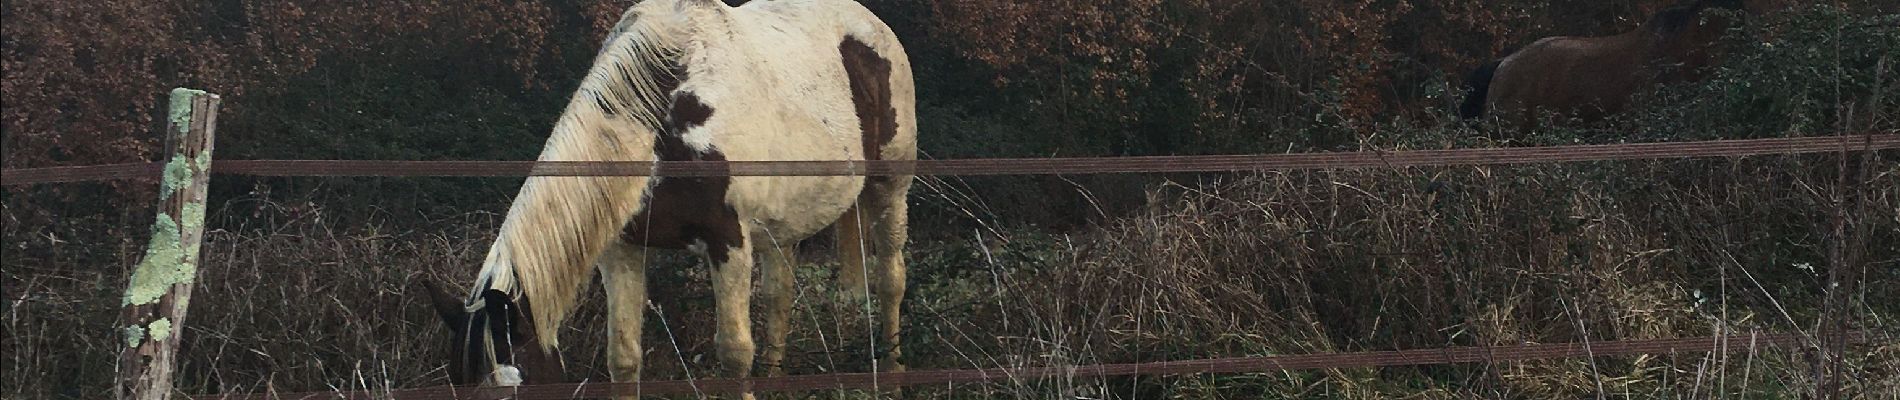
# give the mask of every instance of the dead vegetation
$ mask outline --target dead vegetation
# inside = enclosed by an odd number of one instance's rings
[[[905,344],[912,369],[1031,366],[1475,345],[1682,337],[1724,333],[1816,331],[1824,315],[1840,315],[1876,340],[1845,351],[1842,391],[1850,397],[1900,392],[1900,327],[1900,165],[1889,151],[1869,158],[1816,155],[1471,168],[1277,172],[1181,177],[1169,184],[1143,178],[1017,178],[925,179],[918,189]],[[218,182],[202,277],[188,324],[179,389],[191,393],[388,389],[442,384],[444,331],[416,291],[422,279],[466,284],[501,218],[474,206],[445,213],[422,205],[504,204],[512,183],[431,180],[288,180]],[[1259,374],[1018,381],[914,390],[924,398],[1360,398],[1797,397],[1818,391],[1813,353],[1777,350]],[[120,186],[75,184],[6,192],[0,215],[0,305],[0,398],[104,398],[122,340],[110,333],[126,268],[140,252],[150,210],[104,200]],[[1679,104],[1592,129],[1554,130],[1509,144],[1680,140],[1893,131],[1894,89],[1894,32],[1867,28],[1893,19],[1818,8],[1794,16],[1772,40],[1736,43],[1736,60],[1706,84],[1667,88],[1653,97]],[[1378,101],[1343,101],[1321,88],[1294,99],[1328,111],[1275,114],[1317,119],[1263,131],[1241,123],[1221,134],[1280,134],[1257,143],[1307,143],[1287,137],[1357,138],[1361,149],[1499,146],[1425,105],[1410,120],[1363,115]],[[655,254],[647,368],[653,380],[706,376],[713,368],[705,270],[676,255]],[[788,369],[795,374],[866,370],[872,350],[862,306],[832,300],[830,250],[815,243],[806,252]],[[562,339],[568,379],[601,381],[601,295],[591,294]],[[1031,141],[1015,117],[939,109],[928,115],[940,132],[975,132]],[[959,142],[1000,148],[940,148],[942,157],[1042,149],[983,135]],[[1404,87],[1431,101],[1451,92],[1443,81]],[[371,114],[362,126],[405,125]],[[406,152],[433,147],[392,143]],[[1244,141],[1205,137],[1213,145]]]
[[[1619,162],[1527,167],[1288,172],[1230,176],[1196,184],[1167,184],[1151,192],[1149,208],[1108,225],[1059,236],[1019,228],[915,244],[907,361],[916,370],[1152,361],[1237,356],[1801,331],[1813,334],[1826,289],[1834,197],[1867,204],[1849,223],[1869,235],[1857,251],[1868,268],[1848,295],[1854,326],[1891,337],[1900,236],[1898,171],[1889,159],[1866,159],[1870,181],[1842,186],[1835,181],[1838,155],[1811,155],[1719,160]],[[442,384],[443,329],[414,292],[419,279],[464,283],[485,250],[498,216],[477,213],[439,223],[440,231],[400,231],[381,226],[339,232],[315,211],[267,205],[251,211],[277,215],[208,234],[205,273],[190,319],[180,388],[192,393],[404,388]],[[1695,354],[1261,374],[1024,381],[916,391],[931,398],[1019,397],[1206,398],[1240,396],[1356,398],[1577,397],[1600,392],[1639,397],[1787,395],[1814,391],[1810,353],[1766,350],[1721,355]],[[92,397],[104,394],[118,341],[107,334],[121,278],[109,268],[80,268],[92,259],[36,255],[7,258],[7,396]],[[713,371],[704,269],[677,255],[655,255],[656,312],[648,330],[650,378],[681,379]],[[788,370],[796,374],[867,370],[866,314],[831,297],[829,251],[808,249]],[[603,381],[598,294],[564,333],[569,379]],[[1895,346],[1888,341],[1849,349],[1847,393],[1881,393],[1900,388]],[[223,218],[260,216],[225,209]],[[1688,176],[1685,169],[1724,173]]]

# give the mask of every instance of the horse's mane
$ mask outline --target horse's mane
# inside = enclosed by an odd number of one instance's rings
[[[618,239],[627,220],[644,203],[649,177],[529,177],[512,204],[484,262],[469,303],[471,310],[483,306],[479,295],[487,289],[501,290],[527,306],[539,341],[549,352],[558,345],[558,328],[575,305],[578,288],[590,278],[595,259],[610,242]],[[653,159],[653,145],[670,100],[670,91],[676,86],[688,35],[681,30],[686,19],[670,15],[639,16],[638,7],[627,12],[606,40],[593,65],[556,123],[539,159],[543,161],[636,161]]]

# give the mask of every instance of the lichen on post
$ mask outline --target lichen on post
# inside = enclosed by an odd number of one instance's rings
[[[130,274],[122,301],[124,307],[119,329],[125,336],[126,347],[121,355],[117,393],[119,399],[165,399],[172,390],[172,369],[192,290],[198,274],[199,250],[204,229],[205,204],[219,97],[202,91],[180,88],[172,91],[168,113],[164,167],[161,173],[158,210],[147,249]]]

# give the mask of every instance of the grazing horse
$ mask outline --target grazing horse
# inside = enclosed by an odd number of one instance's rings
[[[911,176],[693,177],[608,176],[604,177],[530,177],[518,192],[466,301],[436,290],[437,309],[456,333],[450,375],[457,382],[513,385],[559,375],[553,360],[559,329],[594,270],[600,273],[608,298],[608,366],[614,382],[637,381],[642,363],[641,331],[647,299],[646,249],[685,249],[710,263],[717,312],[715,342],[722,369],[732,377],[750,377],[756,351],[749,315],[755,260],[759,260],[765,313],[763,366],[780,375],[793,293],[795,244],[828,228],[836,230],[842,263],[839,281],[854,298],[874,290],[880,307],[881,366],[898,370],[899,307],[905,291],[906,198]],[[858,3],[846,0],[783,0],[730,7],[716,0],[651,0],[627,9],[553,128],[539,161],[610,161],[915,160],[917,151],[913,84],[908,57],[890,28]]]
[[[1516,120],[1528,129],[1541,111],[1584,120],[1596,120],[1626,109],[1633,94],[1659,84],[1699,80],[1713,62],[1713,45],[1732,22],[1728,17],[1702,11],[1714,8],[1739,10],[1744,8],[1741,0],[1693,0],[1668,7],[1654,15],[1638,29],[1618,35],[1602,37],[1546,37],[1506,57],[1481,66],[1469,75],[1464,88],[1466,96],[1459,110],[1463,119],[1474,119],[1488,112]]]

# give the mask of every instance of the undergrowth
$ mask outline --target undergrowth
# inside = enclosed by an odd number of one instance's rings
[[[1868,343],[1846,347],[1840,390],[1854,398],[1900,393],[1900,224],[1900,165],[1888,152],[1577,163],[1556,165],[1269,172],[1126,178],[922,178],[913,196],[917,209],[903,341],[911,370],[1122,363],[1222,357],[1817,331],[1818,320],[1838,316],[1871,335]],[[502,216],[491,212],[433,213],[425,225],[393,224],[378,215],[328,215],[322,201],[281,202],[282,196],[226,190],[205,239],[204,266],[185,332],[178,386],[186,393],[245,393],[405,388],[445,384],[446,329],[428,309],[419,281],[469,282]],[[1796,13],[1772,39],[1730,40],[1736,58],[1704,83],[1668,87],[1647,96],[1654,106],[1599,125],[1547,128],[1530,137],[1501,140],[1439,112],[1416,119],[1350,120],[1335,115],[1290,134],[1358,138],[1360,149],[1382,150],[1895,132],[1894,31],[1846,28],[1894,22],[1890,16],[1859,17],[1817,8]],[[911,389],[917,398],[1555,398],[1802,397],[1825,390],[1815,375],[1816,351],[1752,347],[1744,351],[1265,373],[1022,380]],[[23,224],[17,210],[6,208],[1,398],[105,398],[121,340],[111,333],[125,268],[143,243],[131,234],[76,235],[75,228]],[[714,376],[707,269],[680,254],[654,252],[645,377],[662,380]],[[825,237],[805,246],[787,368],[793,374],[866,371],[874,350],[863,305],[843,303],[829,285],[836,267]],[[561,339],[568,380],[605,381],[602,296],[594,286]],[[101,216],[76,222],[120,233],[144,224],[128,210],[116,223]],[[1033,213],[1063,214],[1068,226],[1039,225],[1004,216]],[[1420,93],[1451,93],[1448,82],[1420,82]],[[869,397],[863,392],[822,392],[803,397]]]

